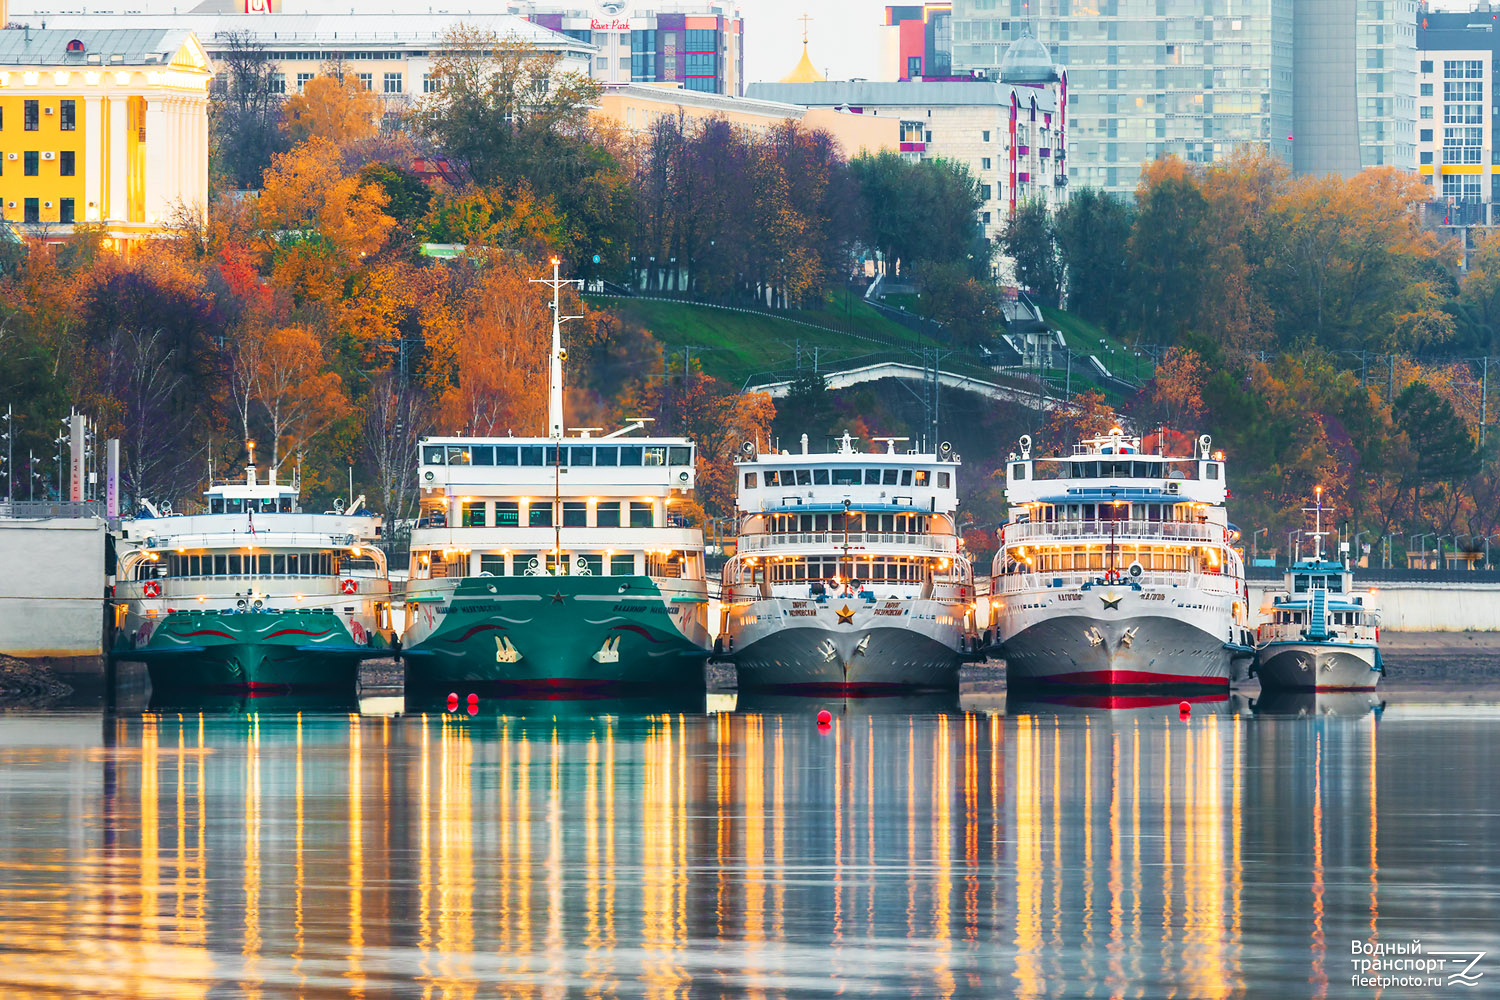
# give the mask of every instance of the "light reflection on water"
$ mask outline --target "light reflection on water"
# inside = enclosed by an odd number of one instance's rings
[[[484,705],[479,713],[362,716],[253,710],[234,715],[0,716],[0,994],[282,995],[797,996],[820,993],[908,995],[1352,995],[1351,938],[1500,951],[1495,710],[1459,706],[1326,715],[1252,715],[1236,702],[1200,703],[1186,722],[1169,706],[1011,702],[1005,715],[962,711],[950,701],[851,704],[820,734],[806,704],[742,703],[734,714],[609,715],[611,703]]]

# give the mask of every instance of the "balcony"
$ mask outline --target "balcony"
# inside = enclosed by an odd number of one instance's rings
[[[1188,522],[1123,520],[1119,521],[1081,520],[1016,524],[1006,525],[1002,531],[1002,545],[1059,543],[1077,540],[1095,544],[1110,544],[1136,541],[1211,544],[1228,545],[1228,532],[1222,525]]]
[[[1085,584],[1120,587],[1136,584],[1148,590],[1169,590],[1174,588],[1190,591],[1198,591],[1232,597],[1240,597],[1240,580],[1231,576],[1193,572],[1152,571],[1137,577],[1125,577],[1117,583],[1102,583],[1103,573],[1097,570],[1007,574],[995,577],[992,584],[992,597],[1003,597],[1049,590],[1065,591],[1078,589]]]
[[[957,554],[956,535],[923,535],[896,533],[849,532],[846,539],[845,533],[829,531],[806,533],[771,533],[740,535],[738,542],[738,552],[743,553],[778,551],[794,548],[810,549],[821,552],[840,553],[846,544],[851,551],[867,549],[874,546],[890,547],[892,555],[914,552],[919,553],[934,553],[951,556]]]

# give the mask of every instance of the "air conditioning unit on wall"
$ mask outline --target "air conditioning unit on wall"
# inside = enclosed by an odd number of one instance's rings
[[[54,160],[56,156],[56,152],[47,151],[41,152],[41,159],[49,161]]]

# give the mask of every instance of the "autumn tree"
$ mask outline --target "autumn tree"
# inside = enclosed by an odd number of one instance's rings
[[[282,97],[275,83],[277,68],[262,44],[248,31],[232,31],[220,39],[215,58],[220,84],[211,90],[209,104],[210,175],[216,188],[253,189],[259,186],[262,173],[269,164],[272,156],[285,150],[289,144],[280,126],[282,118]]]
[[[307,447],[308,443],[346,413],[348,405],[340,375],[327,370],[323,347],[316,334],[306,328],[294,326],[276,329],[267,335],[260,350],[255,375],[255,395],[263,410],[271,438],[270,468],[274,470],[289,456]]]
[[[314,137],[341,147],[374,137],[378,131],[377,120],[381,110],[380,97],[352,75],[340,76],[318,76],[305,83],[301,92],[288,98],[283,107],[283,127],[294,144],[303,143]]]
[[[1035,447],[1038,454],[1069,454],[1076,443],[1087,438],[1099,437],[1120,426],[1120,418],[1100,391],[1091,390],[1078,394],[1066,405],[1061,405],[1050,412],[1039,434]]]

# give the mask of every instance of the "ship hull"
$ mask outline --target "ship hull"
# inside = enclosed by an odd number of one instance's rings
[[[1002,641],[1008,686],[1139,687],[1184,687],[1227,688],[1230,682],[1232,655],[1224,639],[1182,619],[1147,615],[1105,619],[1080,615],[1065,615],[1037,621]]]
[[[1263,689],[1297,691],[1375,691],[1382,674],[1377,646],[1357,644],[1295,642],[1272,642],[1257,650],[1256,671]]]
[[[926,600],[888,600],[868,604],[863,601],[838,599],[819,605],[816,601],[771,598],[730,609],[730,649],[740,690],[814,694],[835,693],[854,695],[919,690],[940,691],[957,689],[962,661],[964,605]]]
[[[259,612],[215,611],[170,612],[160,618],[140,618],[121,638],[112,655],[115,659],[145,663],[154,694],[169,692],[228,693],[314,691],[353,691],[362,659],[389,654],[379,639],[370,633],[359,643],[341,618],[330,612],[292,610]]]
[[[407,686],[418,691],[483,689],[516,692],[572,692],[645,690],[703,690],[708,646],[706,585],[689,581],[658,581],[648,577],[476,577],[454,582],[433,581],[415,585],[416,615],[403,641]]]

